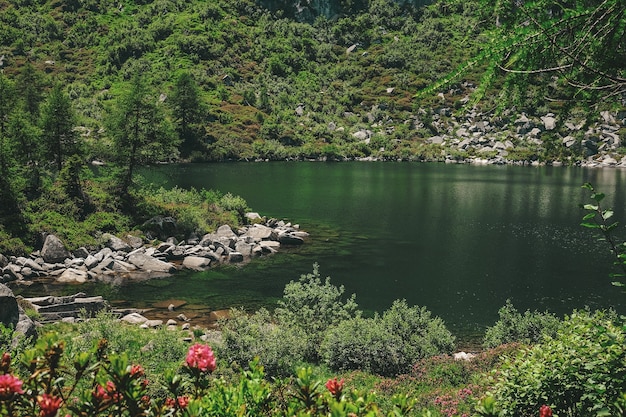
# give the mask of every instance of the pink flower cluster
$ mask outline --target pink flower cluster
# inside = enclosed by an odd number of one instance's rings
[[[13,394],[23,394],[22,386],[23,382],[16,377],[10,374],[0,375],[0,400],[5,400],[11,398]]]
[[[213,372],[216,368],[216,360],[213,352],[210,346],[197,343],[189,348],[186,358],[186,363],[189,368],[198,370],[202,372]]]
[[[173,398],[167,398],[165,405],[170,408],[175,408],[184,409],[188,406],[189,402],[189,397],[187,396],[180,396],[175,399]]]
[[[62,399],[45,393],[38,397],[37,401],[41,409],[39,417],[55,417],[62,403]]]
[[[340,397],[343,390],[344,384],[344,379],[341,379],[339,382],[336,377],[332,379],[329,379],[325,385],[328,390],[333,396],[337,398]]]
[[[552,409],[548,406],[546,405],[542,405],[540,408],[540,417],[552,417],[553,415]]]
[[[111,381],[107,381],[106,386],[103,386],[99,384],[96,386],[92,395],[94,399],[100,402],[118,402],[120,399],[120,395],[117,391],[115,384]]]

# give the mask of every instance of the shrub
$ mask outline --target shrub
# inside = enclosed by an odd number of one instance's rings
[[[245,222],[245,213],[251,209],[248,206],[246,201],[242,197],[234,195],[230,193],[227,193],[221,197],[219,201],[219,206],[223,208],[224,210],[231,211],[236,213],[240,222]]]
[[[305,344],[304,359],[315,362],[319,359],[319,348],[327,329],[345,320],[351,319],[360,315],[354,294],[346,300],[341,299],[346,289],[342,286],[338,287],[331,284],[329,276],[323,281],[320,275],[318,265],[314,264],[312,273],[300,276],[299,281],[292,281],[285,286],[283,298],[278,302],[279,307],[275,311],[279,323],[302,333]]]
[[[527,311],[523,314],[519,313],[512,304],[510,300],[507,300],[505,305],[498,311],[499,319],[494,326],[487,328],[483,341],[484,347],[495,347],[502,344],[516,342],[527,344],[532,344],[540,342],[544,336],[554,336],[562,322],[554,315],[546,312],[542,313],[537,311],[532,312]]]
[[[397,300],[383,315],[372,318],[357,317],[343,321],[328,331],[321,347],[322,356],[329,367],[335,370],[345,370],[360,369],[383,375],[394,375],[408,371],[412,365],[422,358],[451,352],[454,346],[454,338],[439,317],[432,318],[430,312],[423,307],[409,307],[405,300]]]
[[[619,319],[612,313],[579,311],[566,318],[553,338],[546,338],[543,343],[521,351],[516,357],[506,359],[496,374],[497,379],[493,393],[505,416],[527,416],[536,415],[537,411],[543,404],[547,404],[559,415],[580,416],[603,415],[619,415],[616,403],[626,390],[626,331],[623,318]]]
[[[237,363],[241,368],[259,357],[268,375],[277,376],[283,376],[291,374],[298,364],[302,362],[306,339],[302,333],[296,329],[278,325],[272,322],[271,314],[266,309],[261,309],[254,314],[248,315],[243,310],[233,309],[230,318],[221,324],[223,344],[222,349],[218,346],[219,354],[232,363]]]

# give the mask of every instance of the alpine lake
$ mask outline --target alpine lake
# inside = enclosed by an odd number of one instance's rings
[[[163,165],[142,170],[143,180],[165,187],[212,189],[239,195],[260,215],[290,221],[311,234],[303,246],[281,250],[275,255],[255,259],[244,265],[221,266],[204,272],[181,271],[170,277],[111,287],[100,286],[64,288],[65,293],[84,291],[91,295],[102,295],[115,306],[164,309],[175,299],[188,316],[203,317],[213,310],[241,307],[251,311],[261,307],[272,308],[281,297],[286,283],[312,271],[314,262],[318,264],[322,277],[331,276],[331,283],[344,286],[347,294],[355,293],[357,302],[366,315],[386,310],[395,299],[406,299],[410,305],[426,306],[434,315],[441,317],[460,341],[478,340],[487,326],[493,325],[508,298],[521,313],[527,309],[552,312],[560,316],[578,309],[612,308],[626,314],[626,293],[611,284],[610,273],[617,272],[607,243],[599,241],[597,231],[580,226],[584,213],[579,204],[590,202],[589,191],[581,187],[586,181],[608,196],[602,204],[615,209],[615,220],[621,222],[616,234],[623,237],[626,218],[626,171],[617,169],[590,169],[574,167],[483,166],[429,163],[359,162],[324,163],[320,162],[229,163]],[[48,286],[41,291],[56,292]]]

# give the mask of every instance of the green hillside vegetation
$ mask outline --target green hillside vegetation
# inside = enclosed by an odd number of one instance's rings
[[[35,233],[55,230],[61,216],[74,218],[77,224],[69,234],[91,236],[94,228],[122,231],[160,210],[147,208],[134,178],[139,167],[152,162],[310,159],[339,160],[361,158],[426,161],[475,157],[477,149],[446,148],[428,139],[452,129],[449,124],[481,114],[504,130],[516,114],[542,115],[555,110],[563,121],[572,114],[597,123],[599,110],[623,110],[625,46],[624,4],[616,0],[607,0],[596,6],[575,0],[554,8],[541,0],[514,7],[501,2],[442,0],[420,7],[388,0],[338,3],[339,16],[319,16],[310,23],[296,21],[274,4],[272,13],[251,0],[205,2],[174,0],[112,2],[101,0],[49,1],[5,1],[0,1],[0,188],[2,195],[2,251],[16,253],[36,245]],[[523,141],[508,152],[510,160],[578,162],[589,154],[581,134],[574,137],[575,147],[560,146],[557,135],[549,131],[543,141]],[[611,138],[616,153],[623,153],[624,127]],[[105,165],[95,177],[85,167],[93,161]],[[86,243],[65,235],[70,246]],[[598,144],[587,143],[596,153]]]

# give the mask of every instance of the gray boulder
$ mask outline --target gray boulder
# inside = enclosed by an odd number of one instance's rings
[[[102,237],[105,246],[109,248],[115,252],[121,251],[122,252],[131,252],[131,246],[118,237],[108,233],[105,233]]]
[[[175,235],[177,232],[177,225],[175,219],[171,217],[155,216],[147,221],[142,225],[142,229],[147,233],[162,240],[164,240],[171,236]]]
[[[251,237],[255,240],[265,240],[270,238],[272,234],[273,230],[272,228],[259,224],[255,224],[254,226],[249,228],[245,234],[245,236]]]
[[[278,240],[281,244],[288,245],[300,245],[304,243],[304,241],[301,237],[293,235],[294,234],[288,233],[284,233],[280,235],[279,234]]]
[[[88,257],[89,256],[89,252],[85,247],[81,247],[73,251],[73,256],[77,258],[82,258],[84,259]]]
[[[197,256],[186,256],[183,261],[183,267],[188,269],[197,270],[203,270],[209,267],[211,263],[211,259],[203,257]]]
[[[556,118],[551,114],[541,117],[542,122],[543,120],[544,128],[547,130],[554,130],[556,126]]]
[[[0,321],[5,327],[9,327],[14,328],[18,322],[19,318],[19,309],[16,298],[11,290],[4,284],[0,284]]]
[[[53,263],[62,262],[66,259],[71,257],[71,255],[64,245],[62,241],[54,235],[48,235],[45,240],[41,251],[41,255],[46,263]]]
[[[129,263],[144,271],[173,273],[177,270],[171,263],[165,262],[153,257],[146,254],[144,249],[140,248],[132,252],[127,259]]]
[[[235,238],[236,238],[236,234],[233,232],[232,228],[228,225],[223,225],[219,227],[215,233],[218,237]]]
[[[81,284],[86,282],[90,278],[86,271],[84,271],[72,268],[68,268],[55,280],[59,283],[72,283]]]

